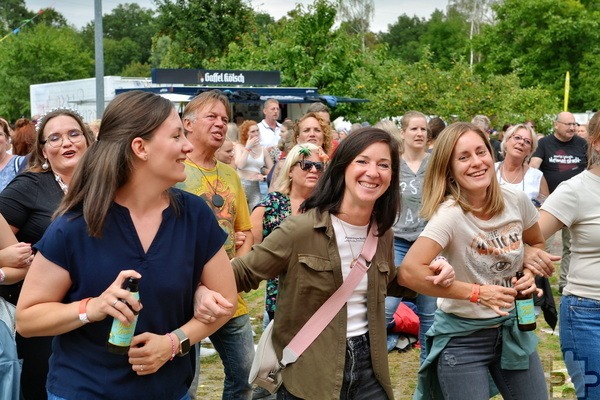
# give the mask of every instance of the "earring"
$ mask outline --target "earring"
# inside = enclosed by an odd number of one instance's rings
[[[43,170],[48,170],[49,166],[48,160],[46,158],[44,162],[41,166]]]
[[[144,161],[147,161],[148,159],[148,157],[146,153],[144,156]]]

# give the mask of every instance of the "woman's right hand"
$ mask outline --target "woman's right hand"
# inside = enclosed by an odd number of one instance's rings
[[[131,270],[123,270],[118,275],[114,282],[99,296],[88,301],[86,310],[89,320],[93,322],[102,320],[109,316],[111,316],[126,324],[133,322],[135,315],[130,307],[138,313],[142,308],[141,302],[133,296],[131,292],[121,287],[127,278],[136,278],[140,280],[141,276],[137,271]]]
[[[22,242],[20,242],[0,250],[0,267],[17,268],[28,268],[32,262],[33,256],[30,244]]]
[[[478,304],[486,306],[490,308],[501,316],[505,316],[509,315],[508,311],[502,311],[511,308],[515,300],[517,292],[514,288],[495,285],[481,285],[479,288]]]
[[[260,139],[258,136],[254,136],[254,137],[248,139],[245,146],[247,147],[245,148],[251,148],[256,146],[259,145],[260,141]]]

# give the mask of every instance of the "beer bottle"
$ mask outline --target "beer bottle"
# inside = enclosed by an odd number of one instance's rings
[[[522,331],[531,331],[536,329],[536,319],[534,306],[533,293],[526,295],[519,291],[515,299],[518,328]],[[517,280],[524,276],[523,271],[517,271],[516,276]]]
[[[116,354],[123,355],[127,355],[134,333],[138,317],[137,316],[138,312],[133,310],[132,307],[123,300],[122,301],[136,314],[134,321],[127,325],[115,318],[113,321],[112,326],[107,343],[107,348],[109,352]],[[138,283],[140,279],[134,278],[128,278],[123,283],[122,288],[130,291],[137,300],[139,300]]]

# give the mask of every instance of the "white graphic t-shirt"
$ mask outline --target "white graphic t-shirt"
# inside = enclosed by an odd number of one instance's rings
[[[426,226],[421,235],[435,241],[445,249],[441,252],[454,268],[457,281],[489,285],[512,286],[511,279],[523,266],[523,246],[522,233],[534,225],[540,216],[524,192],[503,186],[502,191],[505,201],[505,209],[502,214],[485,221],[477,218],[471,213],[466,213],[452,200],[446,200],[438,209]],[[445,312],[468,318],[491,318],[499,316],[491,309],[466,300],[444,299],[439,297],[437,306]]]

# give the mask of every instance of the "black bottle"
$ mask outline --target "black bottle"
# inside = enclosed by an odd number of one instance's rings
[[[531,331],[536,329],[536,319],[534,305],[533,294],[531,293],[527,295],[522,294],[522,292],[518,292],[515,299],[518,328],[522,331]],[[523,272],[519,271],[516,275],[517,280],[524,276]]]
[[[107,343],[107,347],[108,351],[115,354],[124,355],[128,353],[132,339],[133,338],[138,317],[136,311],[133,312],[136,314],[134,321],[127,325],[116,319],[114,319]],[[137,300],[139,300],[139,296],[138,285],[139,279],[135,278],[129,278],[123,282],[122,288],[130,291]],[[129,308],[133,310],[129,304],[125,303]]]

